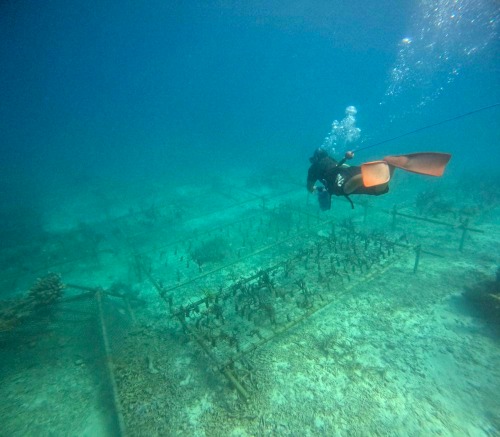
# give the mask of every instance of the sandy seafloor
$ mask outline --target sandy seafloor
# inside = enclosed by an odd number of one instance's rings
[[[353,211],[345,201],[333,198],[335,210],[319,216],[315,198],[307,196],[298,176],[249,176],[227,185],[216,178],[206,190],[188,184],[169,189],[161,184],[148,187],[139,198],[133,193],[97,199],[91,195],[74,197],[72,204],[56,205],[44,219],[53,235],[42,248],[22,247],[3,255],[10,262],[2,275],[2,288],[12,290],[8,298],[20,298],[35,278],[51,271],[61,274],[63,282],[107,289],[116,281],[129,284],[140,299],[132,301],[130,312],[119,298],[106,297],[104,315],[111,347],[110,363],[116,383],[116,402],[126,436],[170,435],[175,436],[429,436],[500,436],[500,351],[498,319],[489,318],[463,297],[464,289],[485,280],[494,281],[497,267],[500,230],[498,203],[481,204],[481,195],[457,191],[452,178],[435,181],[402,174],[395,181],[388,196],[369,199],[369,210],[358,204]],[[413,250],[398,257],[367,282],[354,278],[337,286],[338,294],[330,304],[244,358],[249,372],[241,377],[250,395],[246,403],[214,367],[204,351],[184,333],[149,279],[136,270],[134,252],[148,259],[151,275],[169,286],[186,284],[173,291],[176,305],[195,301],[210,287],[215,288],[287,258],[286,245],[307,243],[307,238],[272,247],[281,237],[280,220],[292,220],[287,238],[309,226],[317,238],[328,238],[331,226],[312,228],[322,220],[333,219],[337,232],[347,232],[339,225],[348,218],[358,230],[377,232],[435,254],[422,253],[417,272],[413,272],[415,257]],[[96,301],[91,299],[59,306],[48,317],[31,316],[11,330],[1,333],[0,436],[101,436],[121,434],[104,358]],[[190,259],[189,239],[201,238],[209,228],[224,236],[228,253],[198,269]],[[462,229],[399,217],[393,230],[389,213],[395,204],[401,212],[454,224],[470,216],[470,226],[483,232],[467,232],[462,252],[458,251]],[[424,190],[437,190],[442,201],[441,210],[418,212],[414,200]],[[262,214],[266,217],[278,207],[278,213],[262,222],[266,234],[255,223]],[[67,223],[78,223],[84,209],[86,225],[66,230]],[[261,253],[232,262],[236,250],[249,254]],[[303,211],[290,219],[286,211],[296,208]],[[232,265],[212,275],[206,273],[226,264]],[[205,274],[203,287],[192,279]],[[312,264],[298,266],[306,276]],[[67,287],[66,297],[82,292]],[[308,280],[311,288],[324,286]],[[227,223],[242,223],[224,230]]]

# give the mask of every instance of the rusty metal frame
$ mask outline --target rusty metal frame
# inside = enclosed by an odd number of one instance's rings
[[[144,268],[143,271],[161,298],[167,305],[171,316],[178,320],[183,329],[198,345],[205,353],[214,368],[221,372],[244,400],[248,399],[250,395],[243,382],[238,377],[234,370],[235,364],[260,347],[288,331],[330,304],[340,295],[344,294],[363,282],[370,281],[385,271],[395,262],[414,250],[416,254],[415,265],[420,254],[414,246],[392,243],[393,256],[381,266],[375,267],[365,273],[360,280],[351,283],[349,274],[339,274],[340,280],[340,291],[332,294],[331,298],[314,304],[299,317],[289,321],[274,329],[272,334],[260,337],[258,341],[248,342],[246,346],[225,359],[221,359],[213,351],[213,346],[198,334],[189,322],[190,314],[199,313],[201,306],[207,313],[212,301],[224,301],[234,295],[235,289],[256,280],[264,274],[270,274],[277,271],[289,262],[299,262],[311,254],[306,250],[288,258],[239,280],[234,284],[223,284],[218,291],[213,293],[209,298],[205,297],[174,308],[171,297],[173,291],[193,285],[197,281],[239,263],[247,259],[296,239],[307,236],[311,237],[307,241],[311,240],[313,231],[333,223],[336,219],[322,220],[318,217],[318,223],[306,229],[274,243],[260,248],[236,260],[214,268],[195,277],[170,287],[164,287],[149,269]],[[326,242],[315,236],[317,244],[327,244]],[[394,247],[398,247],[398,255],[394,256]],[[344,283],[346,277],[349,282],[346,286]]]

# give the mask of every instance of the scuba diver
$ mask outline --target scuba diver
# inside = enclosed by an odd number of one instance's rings
[[[351,151],[346,152],[345,157],[338,162],[329,156],[326,150],[318,147],[310,159],[311,166],[308,171],[307,188],[310,193],[317,192],[321,210],[329,210],[331,206],[331,195],[344,196],[350,203],[353,209],[354,205],[349,195],[354,194],[381,195],[389,192],[389,182],[396,167],[411,172],[434,176],[441,176],[451,156],[450,154],[434,152],[427,152],[393,156],[388,156],[379,161],[365,163],[360,166],[349,166],[344,163],[355,156]],[[319,187],[314,184],[319,181],[324,185]]]

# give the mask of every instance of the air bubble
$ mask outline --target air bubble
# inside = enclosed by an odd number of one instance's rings
[[[331,131],[325,138],[321,147],[327,151],[331,155],[335,154],[335,151],[339,149],[344,150],[353,145],[360,138],[361,130],[356,125],[356,117],[357,111],[356,107],[351,105],[346,108],[345,111],[346,116],[340,121],[336,120],[333,121]]]

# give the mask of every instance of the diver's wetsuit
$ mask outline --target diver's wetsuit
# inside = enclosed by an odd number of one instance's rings
[[[357,166],[338,166],[336,161],[328,156],[326,156],[312,163],[308,171],[307,184],[307,188],[309,192],[313,191],[314,184],[318,180],[324,184],[328,192],[332,195],[348,197],[343,190],[344,184],[351,178],[357,175],[361,174],[361,167]],[[349,194],[380,195],[389,192],[389,187],[382,191],[377,191],[377,187],[365,187],[361,186]]]

